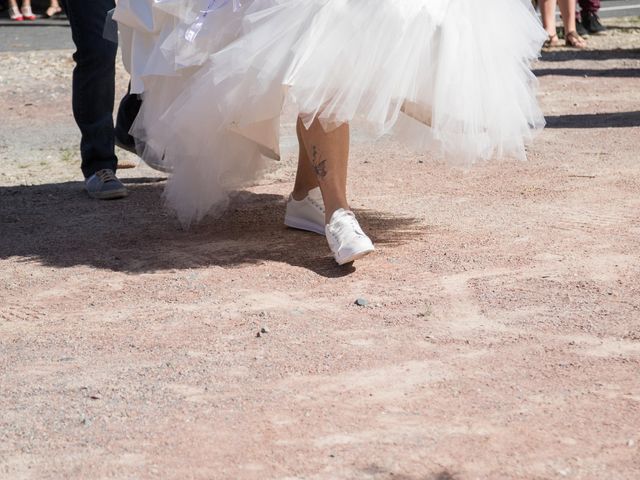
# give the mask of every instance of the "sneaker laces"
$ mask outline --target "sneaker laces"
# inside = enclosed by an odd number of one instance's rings
[[[325,211],[325,208],[324,203],[321,196],[320,195],[320,199],[319,199],[311,193],[313,190],[308,193],[307,198],[310,201],[312,205],[319,209],[324,215]]]
[[[96,177],[102,181],[102,183],[108,183],[106,182],[116,181],[117,179],[113,170],[109,169],[102,169],[104,170],[100,170],[95,173]]]
[[[318,209],[324,214],[325,212],[325,208],[323,203],[317,201],[317,200],[310,197],[308,197],[309,201]]]
[[[342,212],[338,212],[331,223],[333,232],[335,236],[340,237],[347,233],[352,233],[358,236],[365,236],[353,212],[351,211],[343,210]]]

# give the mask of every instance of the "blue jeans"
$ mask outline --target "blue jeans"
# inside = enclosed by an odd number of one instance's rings
[[[69,19],[73,39],[76,49],[73,57],[76,64],[73,74],[72,99],[73,114],[81,133],[81,144],[82,171],[86,179],[100,169],[111,169],[115,171],[117,167],[117,158],[114,151],[114,133],[113,114],[115,90],[115,63],[117,48],[116,44],[103,38],[103,31],[107,12],[115,6],[115,0],[60,0]]]

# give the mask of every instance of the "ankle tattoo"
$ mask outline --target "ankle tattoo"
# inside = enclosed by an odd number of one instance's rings
[[[327,159],[323,159],[323,158],[316,145],[312,145],[312,156],[311,160],[314,170],[316,174],[319,178],[325,178],[327,174]]]

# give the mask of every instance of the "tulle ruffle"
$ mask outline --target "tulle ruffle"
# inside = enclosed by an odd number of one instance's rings
[[[392,133],[416,150],[438,153],[463,166],[495,157],[524,158],[526,144],[545,122],[535,99],[536,82],[528,64],[535,59],[546,36],[527,0],[376,0],[260,0],[237,2],[196,2],[173,0],[120,0],[114,18],[119,21],[125,63],[130,70],[135,91],[144,92],[143,107],[131,133],[146,144],[144,155],[161,157],[173,171],[166,193],[168,201],[185,224],[225,205],[229,192],[259,176],[264,157],[279,158],[279,119],[285,99],[293,101],[306,125],[318,118],[327,130],[347,121],[378,135]]]

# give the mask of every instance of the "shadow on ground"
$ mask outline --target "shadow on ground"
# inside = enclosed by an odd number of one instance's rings
[[[429,474],[421,476],[410,476],[402,474],[395,474],[387,470],[376,465],[372,465],[364,469],[364,473],[369,477],[373,476],[377,478],[389,478],[395,480],[458,480],[458,476],[455,474],[447,470],[443,470],[434,474]]]
[[[235,267],[245,264],[275,261],[306,268],[326,277],[337,277],[352,273],[353,267],[337,267],[322,236],[287,229],[283,226],[284,202],[280,195],[240,192],[220,219],[207,219],[186,231],[181,228],[172,214],[164,208],[162,199],[163,181],[143,178],[126,181],[131,194],[127,199],[107,202],[88,199],[79,182],[25,186],[0,187],[0,259],[19,257],[58,267],[85,265],[108,270],[130,272],[144,272],[212,266]],[[401,244],[423,234],[427,227],[419,225],[417,219],[395,217],[379,212],[362,210],[357,213],[362,224],[377,244]]]
[[[608,60],[631,59],[640,59],[640,48],[633,48],[631,49],[609,49],[577,50],[569,50],[547,51],[543,52],[541,57],[542,61],[549,62],[562,62],[574,60]]]
[[[640,111],[633,111],[631,112],[597,113],[591,114],[581,114],[548,116],[545,117],[547,123],[546,127],[551,129],[570,128],[580,129],[591,128],[628,128],[640,126]]]
[[[538,77],[547,76],[559,76],[582,77],[588,78],[591,77],[618,78],[631,78],[640,77],[640,68],[622,68],[600,69],[563,68],[547,68],[543,69],[536,69],[532,72]]]

